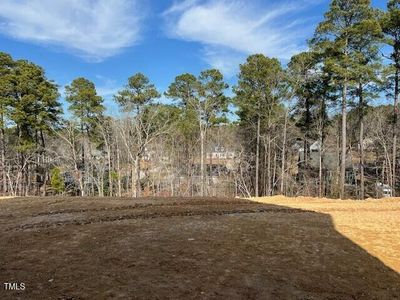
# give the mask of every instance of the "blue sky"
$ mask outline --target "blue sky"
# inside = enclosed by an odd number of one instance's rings
[[[16,59],[27,59],[43,67],[48,77],[60,85],[60,91],[75,78],[82,76],[94,81],[99,93],[105,98],[109,113],[115,114],[118,110],[112,102],[112,95],[125,84],[127,78],[137,72],[143,72],[156,86],[163,93],[178,74],[186,72],[197,74],[204,69],[215,67],[221,69],[230,85],[235,83],[238,66],[250,54],[259,53],[278,58],[285,64],[292,54],[306,49],[306,40],[311,37],[316,24],[321,20],[329,4],[329,0],[184,0],[180,1],[168,0],[56,0],[0,0],[0,50],[9,53]],[[375,0],[372,5],[383,8],[386,4],[385,0]]]

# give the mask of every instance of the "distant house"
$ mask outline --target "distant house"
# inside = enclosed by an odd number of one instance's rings
[[[215,146],[211,151],[206,153],[206,158],[209,159],[234,159],[235,155],[235,153],[226,149],[222,146]]]
[[[205,153],[204,162],[207,167],[207,170],[212,173],[216,173],[216,170],[220,170],[223,169],[227,171],[231,171],[235,170],[235,152],[227,149],[221,146],[213,146]],[[202,157],[198,156],[193,160],[193,165],[200,170],[201,158]]]
[[[331,171],[336,170],[339,158],[339,154],[336,150],[326,146],[322,153],[322,158],[323,168]],[[308,164],[312,167],[319,168],[319,161],[321,149],[321,145],[320,141],[315,141],[310,144],[308,151],[309,155],[308,160]],[[299,143],[293,148],[298,150],[298,160],[300,164],[305,161],[304,151],[304,147]],[[351,169],[353,168],[351,157],[347,154],[346,163],[346,168]]]
[[[321,145],[320,141],[315,141],[310,147],[310,153],[319,153],[321,150]]]
[[[380,182],[379,181],[376,185],[377,193],[378,197],[391,197],[392,195],[392,191],[391,187],[387,184],[384,184]]]
[[[338,163],[340,160],[340,154],[336,147],[328,146],[321,150],[321,143],[318,141],[314,141],[309,144],[307,166],[315,169],[315,170],[319,169],[320,165],[320,154],[322,150],[322,168],[328,173],[328,177],[335,173],[338,169]],[[357,171],[352,161],[352,157],[349,152],[346,158],[346,169],[345,180],[346,184],[350,185],[354,185],[356,182],[356,175]],[[304,143],[301,141],[299,141],[291,148],[295,151],[297,151],[298,157],[298,168],[297,172],[299,173],[305,166]]]

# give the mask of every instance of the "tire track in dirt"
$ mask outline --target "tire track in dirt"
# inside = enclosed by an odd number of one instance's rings
[[[80,213],[91,212],[114,211],[118,211],[123,210],[144,208],[153,207],[177,207],[190,205],[191,206],[201,206],[214,205],[217,203],[210,201],[199,201],[195,202],[191,201],[184,202],[162,203],[138,203],[133,205],[121,206],[110,207],[94,208],[70,209],[58,210],[38,213],[30,215],[32,217],[51,215],[63,214],[68,213]],[[221,205],[229,205],[233,204],[236,205],[255,206],[259,206],[259,204],[254,202],[225,201],[220,201],[216,204]]]
[[[133,214],[92,217],[81,220],[71,220],[55,222],[44,222],[32,224],[24,224],[14,227],[8,228],[7,231],[11,231],[16,230],[16,231],[33,229],[37,229],[73,225],[86,225],[100,223],[113,222],[137,219],[149,219],[162,218],[181,217],[204,216],[220,216],[227,215],[246,214],[269,213],[286,213],[290,214],[299,213],[315,213],[315,212],[306,210],[294,209],[289,208],[285,209],[257,208],[259,209],[228,210],[221,210],[199,211],[188,210],[177,212],[148,212]]]

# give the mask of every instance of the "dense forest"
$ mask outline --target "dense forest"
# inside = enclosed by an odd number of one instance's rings
[[[292,196],[304,195],[362,199],[367,197],[396,196],[400,192],[398,140],[399,130],[398,104],[400,75],[400,0],[389,0],[386,12],[373,8],[369,0],[332,0],[322,22],[318,25],[306,51],[293,56],[287,64],[261,54],[250,55],[240,66],[235,86],[228,86],[220,70],[210,69],[195,75],[186,73],[177,76],[166,91],[159,91],[143,73],[137,73],[128,78],[125,86],[113,98],[122,112],[119,117],[107,116],[104,100],[97,94],[95,84],[86,78],[75,78],[66,88],[62,99],[68,103],[68,118],[62,110],[60,87],[46,76],[44,68],[25,60],[15,60],[9,54],[0,52],[0,94],[1,134],[0,193],[4,195],[52,195],[56,194],[90,196],[259,196],[281,194]],[[163,95],[169,99],[169,104],[157,100]]]

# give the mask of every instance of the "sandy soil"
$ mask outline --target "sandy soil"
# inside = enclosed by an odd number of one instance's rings
[[[388,266],[400,273],[400,198],[370,199],[366,201],[350,200],[335,200],[323,198],[300,197],[292,198],[278,196],[273,197],[257,198],[250,199],[262,203],[282,205],[294,208],[304,209],[327,214],[332,218],[335,229],[340,233],[352,241],[360,246],[372,255],[378,258]]]
[[[25,283],[26,289],[19,291],[9,291],[0,286],[0,299],[270,299],[400,299],[399,231],[400,225],[400,201],[395,199],[365,202],[302,198],[298,199],[278,198],[256,199],[263,202],[234,199],[152,199],[60,198],[17,198],[0,200],[0,284],[6,282]]]

